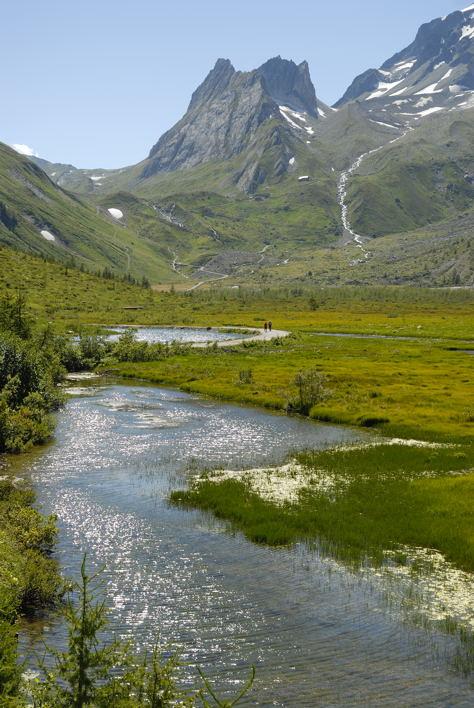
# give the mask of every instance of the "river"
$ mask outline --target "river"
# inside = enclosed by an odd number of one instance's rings
[[[252,663],[257,667],[257,679],[248,704],[287,706],[401,706],[473,705],[469,681],[453,671],[451,664],[458,649],[455,640],[438,633],[412,627],[388,607],[383,588],[302,544],[289,550],[253,545],[240,534],[230,532],[227,525],[200,511],[187,511],[168,505],[168,491],[183,486],[190,471],[210,466],[245,467],[282,462],[293,449],[322,448],[360,438],[357,431],[220,403],[156,386],[98,380],[71,383],[73,396],[58,417],[55,442],[15,462],[15,473],[27,478],[36,487],[42,511],[57,514],[60,533],[56,551],[65,575],[76,576],[85,551],[90,569],[103,566],[112,633],[131,638],[139,648],[152,646],[158,637],[164,647],[181,647],[185,679],[193,682],[199,665],[223,691],[233,691]],[[65,631],[61,618],[52,615],[40,627],[47,644],[64,647]],[[33,624],[21,636],[22,653],[30,658],[37,645],[39,625]]]

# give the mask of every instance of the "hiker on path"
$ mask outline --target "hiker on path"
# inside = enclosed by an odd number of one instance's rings
[[[270,320],[268,323],[268,329],[270,333],[272,330],[272,323]]]
[[[266,321],[265,321],[264,326],[264,330],[266,333],[268,329],[268,325]]]

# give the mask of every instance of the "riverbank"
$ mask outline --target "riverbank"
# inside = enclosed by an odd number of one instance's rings
[[[55,517],[51,516],[42,516],[33,506],[35,494],[25,487],[21,479],[11,479],[3,475],[0,479],[0,705],[21,705],[15,702],[21,679],[21,668],[17,663],[17,624],[20,616],[31,616],[37,611],[54,605],[59,601],[63,587],[63,582],[60,576],[57,561],[50,557],[56,537]]]
[[[372,436],[345,428],[313,424],[304,418],[269,414],[255,408],[234,406],[150,385],[92,380],[81,385],[58,420],[55,443],[27,460],[25,473],[41,491],[42,508],[57,515],[61,530],[57,552],[63,565],[74,575],[86,550],[91,572],[104,565],[112,634],[129,638],[142,647],[152,647],[158,632],[164,645],[181,646],[186,653],[186,676],[191,680],[196,663],[218,686],[231,690],[242,666],[257,664],[256,701],[264,704],[269,696],[284,705],[310,704],[316,687],[323,685],[327,702],[346,704],[353,694],[367,700],[401,691],[408,702],[414,702],[421,689],[424,700],[443,695],[456,699],[468,691],[465,680],[451,670],[451,658],[457,654],[459,639],[442,631],[412,633],[401,612],[387,605],[385,580],[367,578],[350,563],[336,561],[331,555],[329,532],[289,548],[272,548],[265,544],[250,543],[239,533],[228,532],[228,524],[210,515],[169,505],[169,493],[206,469],[280,468],[292,450],[320,450],[365,444]],[[60,624],[52,618],[48,623],[48,643],[61,649],[65,638]],[[411,459],[418,459],[420,472],[427,466],[411,447],[391,465],[394,474]],[[387,466],[383,447],[374,451],[373,477],[381,476]],[[434,446],[426,451],[438,458],[441,469],[453,461],[443,454],[452,449]],[[274,523],[293,531],[284,509],[276,508]],[[318,457],[312,473],[329,463]],[[369,529],[374,506],[369,501],[367,523]],[[296,674],[292,670],[296,650],[300,667]],[[349,538],[350,523],[343,529]],[[433,656],[438,645],[442,654]]]
[[[418,339],[399,341],[323,336],[300,332],[284,339],[220,349],[187,350],[160,361],[113,364],[114,373],[123,377],[144,379],[155,383],[180,387],[185,391],[208,395],[216,398],[283,411],[296,392],[295,377],[300,371],[314,369],[326,377],[327,395],[308,412],[314,420],[379,429],[385,435],[442,441],[470,441],[474,432],[474,393],[472,356],[465,352],[451,349],[447,342]],[[240,372],[252,372],[243,377]]]
[[[115,373],[126,377],[139,378],[226,400],[261,406],[284,412],[297,394],[297,373],[311,370],[324,379],[324,395],[308,410],[311,419],[371,429],[381,435],[376,445],[362,448],[301,455],[282,468],[260,468],[241,472],[226,469],[191,479],[188,488],[172,493],[171,500],[181,506],[206,510],[227,521],[253,541],[277,546],[302,541],[314,542],[336,556],[359,564],[368,557],[378,562],[399,547],[434,548],[458,568],[474,571],[474,545],[472,540],[474,488],[473,409],[472,357],[460,346],[452,347],[448,340],[415,338],[394,340],[385,338],[306,333],[301,331],[274,342],[251,343],[219,349],[187,350],[160,361],[117,365]]]

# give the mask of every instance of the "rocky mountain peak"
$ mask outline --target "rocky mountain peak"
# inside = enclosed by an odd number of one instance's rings
[[[442,18],[436,18],[420,27],[413,42],[404,49],[385,61],[379,69],[371,69],[356,77],[336,106],[355,100],[366,102],[368,110],[378,116],[378,120],[385,120],[389,117],[388,113],[402,125],[442,111],[461,109],[474,103],[472,92],[474,88],[474,4],[461,11],[456,11]]]
[[[212,100],[228,87],[229,83],[236,72],[230,60],[221,58],[217,60],[214,67],[209,73],[206,78],[193,94],[187,111],[193,110],[198,105]]]
[[[287,106],[296,111],[303,111],[315,117],[317,116],[317,102],[315,90],[311,80],[308,63],[304,61],[298,65],[291,61],[283,59],[279,56],[269,60],[256,71],[264,80],[266,88],[269,94],[277,104]]]
[[[251,148],[252,154],[261,156],[268,149],[267,132],[272,130],[275,124],[281,125],[285,132],[292,131],[299,140],[307,140],[314,132],[310,122],[318,117],[315,90],[311,80],[307,61],[298,65],[280,57],[275,57],[253,71],[247,72],[236,71],[229,59],[219,59],[202,83],[193,94],[186,114],[173,128],[163,135],[152,149],[142,171],[141,178],[147,178],[159,172],[192,168],[213,160],[228,160]],[[283,146],[281,150],[287,165],[289,159]],[[269,120],[268,131],[264,126]],[[255,184],[253,176],[249,183]],[[243,183],[239,177],[237,183]]]

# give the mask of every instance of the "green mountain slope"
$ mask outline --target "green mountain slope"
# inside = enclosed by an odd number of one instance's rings
[[[0,143],[0,242],[11,247],[61,261],[74,262],[92,271],[107,267],[118,273],[128,273],[138,278],[145,276],[154,279],[171,275],[168,265],[153,240],[138,239],[134,233],[112,217],[106,209],[100,210],[86,203],[80,198],[59,188],[37,165]]]
[[[429,118],[399,141],[366,158],[351,179],[348,192],[351,221],[354,229],[363,236],[379,236],[384,234],[410,231],[419,227],[453,217],[474,207],[474,109],[467,109]]]
[[[43,258],[0,245],[0,298],[14,296],[20,291],[25,298],[28,313],[42,323],[54,321],[55,327],[79,326],[87,322],[95,323],[100,322],[131,322],[146,313],[150,322],[159,305],[158,298],[152,290],[127,283],[117,279],[98,277],[74,268],[66,267],[62,264],[48,261]]]

